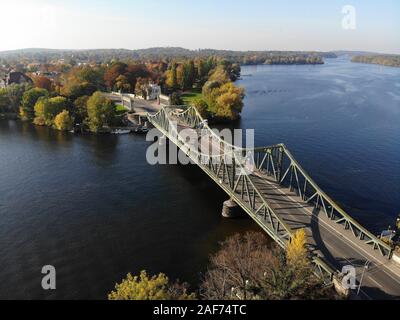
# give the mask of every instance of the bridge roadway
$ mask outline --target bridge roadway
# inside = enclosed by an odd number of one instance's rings
[[[360,281],[366,261],[372,262],[364,276],[360,293],[366,299],[379,298],[383,299],[396,297],[400,299],[400,268],[391,261],[384,257],[380,257],[374,253],[372,248],[354,237],[350,230],[344,230],[342,226],[334,223],[328,219],[322,210],[315,210],[314,206],[307,203],[294,193],[278,184],[270,177],[256,171],[250,178],[258,189],[268,201],[270,205],[274,210],[293,230],[304,228],[307,234],[307,242],[311,251],[317,253],[326,261],[337,270],[342,270],[342,266],[351,265],[355,267],[358,282]]]
[[[323,211],[315,209],[315,206],[310,204],[305,201],[293,191],[277,183],[272,176],[268,175],[262,170],[256,169],[249,177],[255,187],[272,209],[293,231],[302,228],[307,232],[307,244],[311,252],[317,254],[335,270],[340,272],[343,266],[351,265],[356,268],[357,285],[363,277],[360,295],[363,299],[400,299],[400,266],[387,258],[378,254],[372,247],[353,235],[350,230],[345,230],[341,224],[336,223],[327,217]],[[244,209],[252,207],[256,208],[262,205],[262,200],[254,196],[253,202],[250,197],[243,196],[245,185],[239,183],[233,196],[242,201],[237,201]],[[253,218],[260,226],[269,224],[267,215],[261,211]],[[209,140],[212,148],[219,150],[219,146],[212,145],[214,141],[210,135],[208,139],[201,139],[202,143]],[[224,171],[218,173],[220,181],[226,179]],[[189,127],[185,125],[177,125],[178,132]],[[228,171],[234,169],[232,164],[227,166]],[[370,262],[369,269],[364,268],[366,262]]]
[[[271,207],[287,224],[292,230],[305,229],[307,236],[307,244],[311,252],[317,254],[339,272],[345,266],[352,265],[356,270],[357,283],[359,284],[367,261],[371,262],[363,277],[361,289],[359,295],[365,299],[400,299],[400,266],[385,257],[377,255],[371,247],[353,236],[350,230],[344,230],[341,225],[334,223],[320,210],[315,210],[314,206],[304,201],[294,192],[280,185],[272,177],[256,170],[249,177]],[[236,191],[237,196],[241,198],[242,192],[240,184]],[[267,221],[267,217],[259,213],[259,218]],[[250,206],[249,201],[245,196],[242,200]],[[223,179],[222,171],[218,178]],[[256,201],[256,207],[261,204]]]

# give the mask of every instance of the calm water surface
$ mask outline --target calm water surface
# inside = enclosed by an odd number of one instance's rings
[[[172,278],[176,278],[196,284],[200,274],[206,267],[209,254],[217,249],[217,243],[229,235],[257,228],[251,220],[225,220],[220,217],[222,202],[228,198],[198,168],[191,166],[151,166],[146,163],[145,152],[149,144],[142,136],[75,136],[12,121],[0,121],[0,298],[17,298],[104,299],[115,283],[129,272],[137,273],[144,268],[152,273],[165,272]],[[400,140],[400,69],[351,63],[341,59],[327,61],[324,66],[259,66],[242,68],[243,80],[239,83],[247,89],[246,106],[239,127],[256,129],[256,145],[286,144],[306,169],[325,190],[365,225],[375,231],[392,224],[400,208]],[[41,289],[41,267],[49,263],[57,268],[57,291],[46,292]]]

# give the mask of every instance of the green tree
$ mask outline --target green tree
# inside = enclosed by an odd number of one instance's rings
[[[34,123],[37,125],[45,125],[50,126],[54,124],[54,118],[63,110],[68,108],[68,100],[64,97],[60,97],[49,98],[43,97],[39,98],[34,108],[35,112],[35,116]]]
[[[11,112],[18,113],[19,111],[19,107],[20,107],[24,92],[32,88],[29,84],[20,84],[22,85],[16,84],[12,84],[6,88],[8,97],[10,102],[10,106],[9,111]]]
[[[23,120],[31,120],[34,118],[35,110],[34,112],[34,107],[40,97],[48,97],[48,93],[49,94],[47,90],[42,88],[32,88],[24,93],[22,99],[22,101],[20,109],[20,118]]]
[[[156,276],[149,277],[146,271],[142,271],[140,276],[132,276],[130,273],[120,284],[116,284],[115,291],[112,291],[108,296],[109,300],[195,300],[195,295],[187,292],[187,285],[176,282],[175,283],[171,283],[166,275],[161,273]]]
[[[107,99],[100,92],[96,92],[87,100],[87,108],[88,118],[87,120],[90,131],[96,133],[100,131],[106,126],[110,125],[114,121],[115,117],[116,110],[113,102]]]
[[[4,113],[8,111],[11,103],[7,93],[7,91],[4,87],[4,89],[0,89],[0,113]]]
[[[73,111],[75,120],[77,123],[82,123],[88,117],[87,108],[87,102],[89,98],[89,96],[81,96],[74,101],[74,107]]]
[[[63,131],[67,131],[72,129],[73,123],[68,111],[66,110],[64,110],[56,116],[54,120],[54,125],[57,130]]]

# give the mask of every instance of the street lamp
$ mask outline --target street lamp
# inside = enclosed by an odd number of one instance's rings
[[[361,288],[364,276],[366,271],[368,270],[371,263],[372,262],[367,260],[365,263],[362,275],[360,281],[359,288],[358,286],[357,296],[359,295]]]

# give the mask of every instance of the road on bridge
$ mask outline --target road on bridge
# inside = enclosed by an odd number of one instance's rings
[[[244,177],[236,178],[238,171],[242,168],[236,164],[212,165],[214,164],[205,165],[199,162],[199,152],[196,156],[189,152],[191,158],[268,233],[280,244],[285,241],[289,228],[291,233],[297,229],[303,228],[307,235],[307,244],[310,251],[314,256],[318,255],[322,260],[330,266],[333,272],[340,273],[344,266],[353,266],[356,270],[358,285],[363,278],[360,296],[365,299],[400,299],[400,266],[380,253],[381,247],[378,251],[363,238],[364,233],[354,236],[356,224],[345,229],[339,220],[335,220],[318,207],[309,202],[312,197],[307,201],[296,192],[278,182],[270,173],[260,166]],[[180,121],[175,130],[179,133],[183,129],[190,127],[190,123],[196,123],[207,130],[195,129],[202,134],[200,142],[201,150],[217,150],[216,154],[225,154],[222,140],[211,133],[211,129],[203,125],[203,121],[195,110],[198,118],[197,122],[187,118],[183,121],[176,112],[164,111],[163,124],[158,123],[158,119],[150,117],[152,123],[160,130],[165,133],[169,130],[165,128],[173,121]],[[180,142],[178,137],[175,142],[182,149],[187,149],[187,142],[183,137]],[[370,263],[369,268],[365,269],[366,263]],[[285,227],[279,230],[279,225]],[[169,139],[176,139],[170,135]]]

